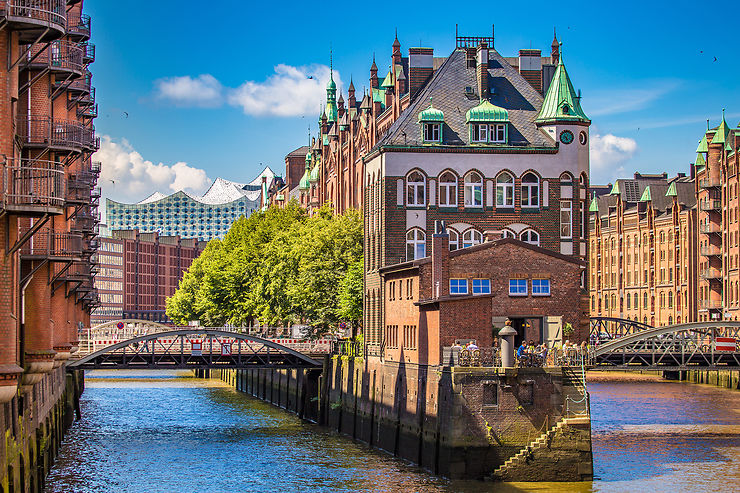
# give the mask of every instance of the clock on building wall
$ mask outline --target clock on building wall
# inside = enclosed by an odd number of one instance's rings
[[[565,144],[569,144],[573,142],[574,138],[574,137],[573,133],[569,130],[565,130],[561,132],[560,137],[560,141]]]
[[[579,141],[581,145],[586,145],[588,140],[588,139],[587,135],[585,131],[581,131],[579,134]]]

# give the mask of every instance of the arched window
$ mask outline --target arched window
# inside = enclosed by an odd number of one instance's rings
[[[605,295],[604,298],[604,308],[605,310],[609,310],[609,299],[608,295]]]
[[[426,255],[426,237],[425,232],[418,228],[415,228],[408,231],[406,236],[407,254],[407,261],[409,261],[424,258]]]
[[[501,238],[516,238],[516,237],[515,233],[508,229],[504,229],[502,230],[501,231]]]
[[[643,322],[646,326],[647,324],[647,317],[645,316],[644,315]]]
[[[648,296],[646,291],[644,294],[643,292],[643,308],[646,309],[648,308]]]
[[[496,207],[514,207],[514,179],[509,173],[503,172],[497,177],[496,184]]]
[[[521,190],[522,191],[521,202],[522,207],[531,208],[535,208],[539,207],[539,178],[533,173],[529,172],[522,177]]]
[[[482,177],[477,172],[471,172],[465,176],[464,203],[465,207],[482,207],[483,183]]]
[[[596,309],[595,295],[594,297],[592,294],[591,299],[591,309],[594,310]]]
[[[655,296],[651,296],[651,302],[650,306],[651,308],[651,312],[654,312],[655,310]]]
[[[673,321],[672,316],[669,316],[668,319],[668,325],[673,325]]]
[[[459,235],[457,231],[453,229],[449,228],[448,227],[447,231],[449,238],[449,249],[450,251],[454,251],[458,249],[459,247]]]
[[[588,187],[588,181],[586,173],[584,172],[585,173],[581,173],[579,179],[579,183],[581,187],[586,188]]]
[[[443,207],[453,207],[457,205],[457,177],[451,171],[446,171],[439,177],[439,205]]]
[[[540,238],[539,234],[535,231],[530,229],[523,231],[520,235],[520,240],[526,243],[539,246]]]
[[[631,297],[630,293],[627,293],[626,298],[626,308],[629,309],[631,308],[631,302],[630,304]]]
[[[482,234],[478,231],[472,228],[468,230],[463,234],[463,248],[470,247],[482,243]]]
[[[665,294],[661,292],[659,296],[660,304],[660,308],[664,308],[665,306]]]
[[[419,171],[414,171],[407,176],[407,205],[412,206],[424,206],[426,201],[425,192],[425,178]]]
[[[561,185],[573,186],[572,185],[573,181],[573,177],[570,173],[566,172],[563,172],[560,177]]]
[[[673,295],[672,291],[668,293],[668,308],[673,308]]]

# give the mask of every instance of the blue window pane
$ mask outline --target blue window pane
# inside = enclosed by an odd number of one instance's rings
[[[550,295],[550,279],[532,279],[532,295]]]
[[[490,283],[490,279],[473,279],[472,284],[473,294],[490,294],[491,290]]]
[[[450,294],[467,294],[468,290],[467,279],[450,279]]]
[[[509,295],[515,295],[519,296],[527,294],[527,279],[510,279],[509,284]]]

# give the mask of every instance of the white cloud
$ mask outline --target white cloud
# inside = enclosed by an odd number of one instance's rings
[[[102,189],[103,195],[116,201],[131,202],[140,200],[157,191],[168,194],[180,190],[184,190],[198,194],[203,192],[210,186],[211,181],[204,170],[190,166],[184,162],[178,162],[168,166],[161,162],[157,164],[144,159],[124,138],[120,143],[115,142],[108,136],[102,136],[101,141],[101,148],[93,155],[93,161],[101,161],[101,173],[98,182]]]
[[[277,116],[282,117],[299,116],[318,112],[320,103],[325,100],[325,89],[330,77],[330,68],[324,65],[313,65],[298,67],[282,64],[274,66],[274,73],[262,81],[246,81],[236,88],[225,87],[211,75],[203,74],[193,78],[189,76],[165,78],[155,81],[155,94],[158,99],[169,101],[180,106],[217,107],[224,103],[242,109],[245,114],[256,116]],[[342,86],[339,72],[334,72],[334,79],[338,87]]]
[[[155,82],[156,94],[157,98],[170,101],[177,105],[185,106],[214,107],[220,106],[223,102],[224,97],[223,95],[224,89],[221,84],[216,78],[209,74],[203,74],[193,78],[189,76],[172,77],[160,79]]]
[[[637,142],[633,139],[625,137],[619,137],[612,134],[600,135],[595,133],[590,135],[590,158],[592,181],[593,183],[606,182],[624,174],[625,169],[623,165],[637,153],[638,149]]]

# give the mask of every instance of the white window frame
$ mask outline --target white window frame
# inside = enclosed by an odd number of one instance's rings
[[[532,296],[551,296],[551,283],[550,279],[532,279]]]
[[[439,207],[457,207],[457,195],[458,177],[451,171],[447,170],[442,173],[439,178]],[[447,175],[453,176],[453,181],[443,181],[443,178]]]
[[[501,237],[502,239],[507,238],[512,238],[516,239],[516,234],[512,231],[508,229],[505,229],[501,230]]]
[[[460,248],[459,241],[459,233],[455,230],[451,228],[448,228],[447,231],[449,238],[449,251],[455,251]]]
[[[572,225],[573,214],[572,207],[572,201],[560,201],[560,238],[565,239],[572,239],[572,232],[573,234]]]
[[[468,280],[460,278],[451,278],[449,281],[450,295],[468,295]]]
[[[482,234],[474,228],[470,228],[464,232],[463,237],[463,248],[467,248],[482,243]]]
[[[475,143],[488,143],[488,124],[482,123],[473,123],[471,130],[471,141]]]
[[[491,124],[489,130],[489,142],[494,143],[506,143],[506,124]]]
[[[478,173],[474,171],[470,171],[464,178],[464,206],[467,208],[483,208],[483,177]],[[480,180],[479,182],[469,181],[473,179],[474,176]],[[476,201],[476,191],[479,193]]]
[[[534,172],[527,172],[522,176],[521,183],[521,202],[522,208],[536,209],[540,207],[539,193],[540,185],[540,179]],[[534,177],[535,181],[533,182],[525,182],[524,180],[529,177]]]
[[[528,296],[528,284],[526,279],[515,279],[511,278],[513,279],[509,279],[509,296]]]
[[[414,207],[422,207],[426,206],[426,178],[422,172],[415,170],[407,175],[406,180],[406,200],[407,206]],[[417,174],[421,177],[421,181],[411,181],[412,177]]]
[[[472,295],[484,295],[491,294],[491,283],[490,279],[472,279]]]
[[[441,124],[438,122],[424,122],[423,125],[423,142],[441,142]]]
[[[540,244],[540,234],[536,231],[532,229],[526,229],[520,233],[519,240],[532,245],[539,246]],[[532,235],[536,235],[536,241],[532,241]]]
[[[407,261],[411,261],[420,259],[426,257],[426,233],[419,228],[413,228],[408,230],[406,236],[406,251]],[[408,258],[411,257],[410,253],[413,253],[413,258]]]
[[[507,172],[501,172],[496,178],[496,208],[514,208],[514,193],[515,181],[513,175]],[[508,176],[511,180],[511,182],[500,181],[503,176]]]

